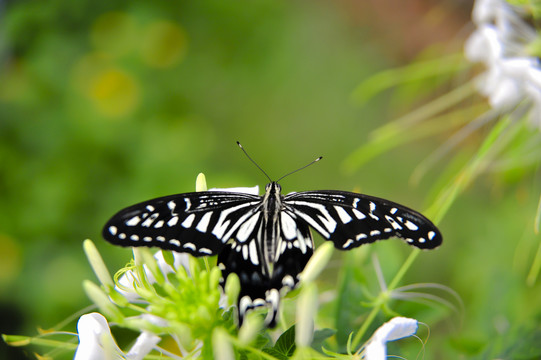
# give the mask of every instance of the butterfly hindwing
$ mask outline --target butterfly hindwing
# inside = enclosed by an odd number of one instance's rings
[[[239,321],[241,325],[247,311],[255,307],[266,306],[270,307],[265,324],[271,327],[275,325],[281,295],[295,287],[299,280],[298,276],[303,269],[313,253],[313,243],[310,231],[305,222],[289,224],[295,228],[287,230],[289,235],[286,239],[282,226],[277,241],[276,252],[271,275],[261,269],[266,266],[261,241],[262,226],[253,230],[251,237],[242,243],[235,240],[230,240],[219,253],[217,262],[222,270],[223,279],[227,279],[230,273],[234,273],[239,277],[240,285],[240,291],[238,299],[238,307]],[[295,237],[291,236],[293,231],[295,232]]]
[[[254,207],[260,203],[260,197],[251,194],[208,191],[203,192],[179,194],[154,199],[131,206],[120,211],[110,219],[103,229],[104,238],[114,244],[122,246],[137,246],[158,247],[163,249],[189,253],[195,256],[206,256],[218,254],[227,240],[245,224],[245,220],[253,211]]]
[[[305,221],[326,239],[334,242],[336,248],[344,250],[349,249],[378,240],[393,237],[402,238],[412,245],[424,249],[431,249],[441,245],[442,237],[438,229],[425,217],[419,213],[402,205],[383,199],[366,195],[339,191],[308,191],[289,194],[285,196],[284,202],[289,209]]]

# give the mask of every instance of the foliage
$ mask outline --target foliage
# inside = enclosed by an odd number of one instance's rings
[[[459,55],[443,55],[439,48],[403,67],[385,51],[396,44],[374,37],[371,29],[352,20],[362,12],[327,2],[225,1],[77,1],[58,0],[50,2],[12,1],[0,4],[0,190],[2,195],[0,241],[0,333],[34,334],[36,323],[46,327],[35,336],[7,335],[3,339],[16,347],[54,358],[71,358],[76,347],[75,321],[83,314],[97,309],[107,318],[119,347],[127,350],[144,331],[160,334],[161,341],[147,359],[181,356],[180,344],[188,357],[233,356],[238,359],[310,358],[358,358],[370,337],[389,318],[400,315],[422,321],[416,338],[388,344],[388,352],[408,358],[539,358],[539,339],[541,246],[538,233],[541,210],[539,172],[540,136],[525,120],[525,113],[497,111],[478,94],[473,78],[476,69]],[[286,180],[287,190],[322,188],[355,190],[392,199],[421,209],[443,229],[444,245],[433,253],[410,252],[394,240],[346,253],[334,253],[325,270],[285,298],[279,329],[261,329],[261,312],[254,312],[239,330],[234,323],[235,283],[227,284],[228,304],[220,304],[219,270],[210,263],[190,260],[190,278],[182,266],[162,276],[151,253],[143,250],[130,259],[128,250],[111,248],[98,238],[103,223],[115,210],[134,201],[191,190],[194,176],[203,169],[218,187],[251,185],[262,178],[237,151],[234,140],[242,140],[269,174],[283,174],[322,153],[326,160]],[[295,317],[301,299],[309,299],[315,285],[318,308],[308,342],[299,347],[299,323]],[[103,257],[97,275],[98,283],[80,280],[94,278],[81,250],[82,238],[95,238],[94,260]],[[138,273],[138,304],[118,292],[120,277],[130,271]],[[510,1],[532,16],[534,26],[541,12],[537,1]],[[0,348],[0,357],[16,358],[21,352]],[[156,325],[142,314],[168,319],[167,325]],[[528,55],[539,55],[539,39],[527,47]],[[112,278],[107,269],[123,270]],[[157,281],[150,283],[145,265]],[[398,119],[381,125],[391,115]],[[459,17],[460,27],[470,20]],[[163,258],[172,265],[171,253]]]

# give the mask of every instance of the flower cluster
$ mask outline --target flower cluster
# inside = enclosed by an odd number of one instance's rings
[[[91,360],[117,356],[128,359],[141,359],[154,349],[163,355],[172,355],[165,349],[157,346],[165,338],[170,338],[182,355],[197,356],[205,345],[204,340],[214,327],[229,326],[232,320],[226,321],[223,314],[229,306],[227,298],[236,298],[235,290],[226,284],[228,291],[226,296],[219,286],[220,272],[216,266],[206,271],[200,268],[196,260],[185,254],[158,251],[153,257],[148,249],[134,249],[134,260],[137,265],[124,268],[113,283],[93,243],[88,239],[84,244],[85,252],[102,286],[100,287],[88,281],[84,283],[85,290],[101,312],[83,315],[78,322],[79,345],[75,360]],[[122,352],[113,339],[106,319],[102,314],[117,325],[141,332],[132,348],[126,353]]]
[[[509,112],[516,108],[520,110],[519,115],[528,112],[530,122],[541,130],[541,66],[534,47],[538,38],[536,31],[523,19],[520,9],[509,4],[504,0],[476,0],[471,18],[477,27],[465,44],[465,55],[469,61],[483,63],[487,69],[480,77],[477,85],[480,93],[488,98],[490,105],[494,108],[503,112]]]

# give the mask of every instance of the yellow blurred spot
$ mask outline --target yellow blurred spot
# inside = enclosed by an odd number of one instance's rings
[[[81,92],[86,93],[92,82],[101,72],[111,67],[111,58],[105,52],[95,52],[86,55],[79,59],[73,68],[71,79],[74,86]]]
[[[125,13],[119,12],[109,12],[99,16],[93,24],[90,34],[90,38],[93,45],[98,49],[114,56],[119,56],[127,53],[135,49],[138,45],[138,39],[136,22],[133,17]]]
[[[103,115],[108,117],[115,118],[130,116],[140,103],[140,95],[139,84],[133,75],[111,64],[110,57],[103,53],[92,53],[81,58],[75,65],[73,69],[71,78],[73,86],[85,96],[96,110]]]
[[[21,269],[22,262],[21,255],[21,250],[19,246],[16,241],[12,238],[5,234],[0,234],[0,285],[6,284],[14,280],[19,273]]]
[[[53,358],[49,356],[45,355],[40,355],[36,353],[33,353],[34,355],[37,359],[38,360],[53,360]]]
[[[23,66],[18,62],[14,61],[6,65],[4,69],[0,69],[0,76],[1,80],[0,89],[0,102],[11,102],[23,99],[31,90],[26,72],[25,73]]]
[[[171,67],[179,63],[185,55],[187,48],[187,36],[184,30],[177,24],[165,21],[157,21],[147,26],[144,30],[140,45],[141,56],[143,60],[148,66],[158,68],[164,68]]]
[[[93,102],[99,112],[111,117],[122,117],[131,114],[135,109],[139,102],[140,97],[138,84],[131,75],[118,69],[112,67],[101,72],[92,80],[87,94]]]

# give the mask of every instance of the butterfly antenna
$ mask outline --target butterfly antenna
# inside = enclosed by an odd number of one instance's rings
[[[292,174],[304,169],[313,164],[317,162],[323,158],[324,157],[320,156],[308,164],[286,174],[279,178],[279,179],[275,181],[278,182],[284,178]]]
[[[243,147],[240,143],[241,142],[237,141],[237,144],[244,153],[253,164],[267,177],[270,182],[272,182],[271,178],[268,175],[255,161],[251,158]]]

